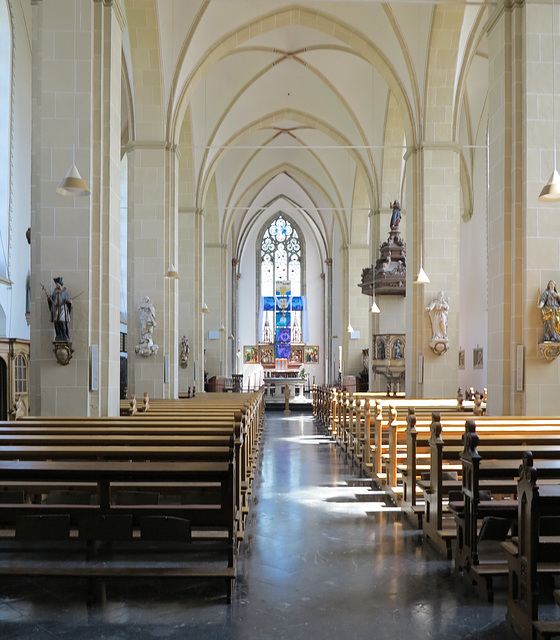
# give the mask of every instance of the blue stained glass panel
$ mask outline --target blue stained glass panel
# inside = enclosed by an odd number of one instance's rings
[[[291,316],[290,312],[276,312],[276,324],[277,328],[290,327],[291,323]]]
[[[290,358],[291,351],[291,347],[290,343],[280,342],[276,342],[276,358],[286,359]]]
[[[292,299],[292,311],[302,311],[303,309],[303,300],[301,296],[293,296]]]
[[[263,309],[265,311],[274,311],[275,309],[275,298],[272,296],[264,296]]]
[[[279,343],[289,343],[291,339],[291,329],[288,327],[283,327],[281,328],[277,327],[276,332],[276,342]]]

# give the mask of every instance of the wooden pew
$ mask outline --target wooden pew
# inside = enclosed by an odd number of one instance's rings
[[[237,412],[234,419],[200,420],[158,418],[137,420],[133,417],[109,418],[43,418],[18,422],[0,422],[0,458],[38,459],[47,456],[53,459],[84,459],[90,457],[94,443],[98,459],[129,460],[171,460],[179,454],[184,459],[217,459],[223,456],[233,437],[235,445],[238,496],[237,501],[240,515],[238,536],[242,539],[244,531],[244,521],[247,515],[254,460],[249,458],[246,437],[247,430],[244,426],[241,414]]]
[[[503,543],[507,558],[509,573],[508,601],[506,618],[523,639],[551,638],[560,634],[560,620],[539,621],[539,602],[543,594],[543,582],[538,580],[543,574],[560,575],[560,483],[539,486],[536,481],[547,475],[540,464],[536,465],[532,452],[526,452],[523,456],[522,465],[519,472],[518,492],[518,538]],[[560,466],[560,460],[549,461],[549,468],[554,463]]]
[[[518,485],[519,463],[527,446],[535,450],[535,461],[540,470],[541,478],[555,482],[560,481],[560,464],[557,459],[560,451],[560,433],[529,431],[521,435],[506,434],[493,447],[485,446],[482,454],[479,442],[487,442],[489,438],[481,439],[474,421],[467,421],[464,436],[464,450],[461,455],[462,469],[462,490],[463,502],[449,504],[454,513],[457,527],[457,537],[455,551],[455,567],[466,577],[477,584],[491,601],[493,597],[493,579],[507,574],[506,556],[497,542],[506,538],[511,522],[516,526],[518,507]],[[483,490],[490,494],[484,498]],[[487,534],[494,527],[494,533]]]
[[[434,428],[424,420],[418,421],[412,412],[413,421],[407,431],[407,462],[396,465],[403,477],[403,500],[401,504],[404,512],[413,517],[420,511],[420,506],[424,500],[424,513],[429,510],[430,523],[419,522],[426,536],[436,541],[436,545],[449,557],[451,557],[451,546],[456,534],[456,526],[449,515],[447,526],[444,521],[448,491],[461,490],[460,478],[462,466],[459,458],[464,446],[462,438],[464,430],[465,420],[434,415]],[[541,444],[546,445],[548,436],[555,437],[560,431],[560,420],[554,418],[528,417],[498,417],[480,416],[477,420],[479,431],[484,434],[485,446],[505,444],[509,437],[511,445],[517,446],[528,437],[542,436]],[[418,486],[425,491],[422,501],[418,498]],[[430,480],[421,479],[422,473],[430,473]],[[458,479],[451,479],[456,472]]]
[[[157,419],[162,420],[161,424],[167,424],[165,420],[172,420],[181,419],[184,425],[188,420],[192,425],[199,424],[217,425],[216,419],[227,425],[228,418],[239,420],[236,416],[241,411],[244,462],[240,465],[242,477],[242,489],[247,496],[251,490],[250,481],[253,476],[259,449],[264,413],[264,403],[262,390],[248,394],[235,394],[223,399],[226,394],[212,393],[201,394],[197,399],[181,400],[167,400],[151,399],[149,411],[142,413],[137,413],[133,418],[138,420],[147,421],[151,424]],[[42,417],[40,420],[62,422],[72,421],[76,419],[63,417],[49,418]],[[112,418],[85,418],[89,421],[97,420],[107,424]],[[243,505],[244,514],[247,510],[247,506]],[[27,420],[34,419],[30,416]]]
[[[147,577],[213,578],[225,581],[227,600],[231,600],[232,583],[235,577],[237,555],[235,485],[236,481],[235,460],[232,447],[228,460],[213,462],[132,462],[125,465],[117,462],[95,461],[0,461],[0,484],[18,483],[22,485],[94,483],[98,499],[94,505],[8,504],[0,502],[0,524],[3,528],[0,540],[4,553],[0,552],[0,575],[42,575],[68,577],[108,578],[142,576]],[[220,503],[213,505],[117,505],[111,500],[115,485],[181,484],[187,481],[202,481],[219,486]],[[219,553],[211,563],[197,561],[188,551],[169,558],[154,557],[153,544],[149,549],[149,555],[143,556],[147,518],[157,518],[148,526],[150,542],[161,545],[176,542],[189,543],[191,526],[212,527],[219,536]],[[110,554],[101,558],[91,554],[93,542],[117,545],[125,541],[128,549],[125,556]],[[31,546],[29,555],[25,556],[26,548],[21,544],[30,542],[43,545],[47,542],[54,544],[56,555],[37,558],[35,546]],[[81,548],[76,549],[76,541],[85,540],[87,553]],[[51,525],[53,516],[57,526]],[[218,558],[225,553],[223,561]]]
[[[61,458],[69,456],[86,460],[90,454],[97,465],[100,457],[111,458],[125,456],[126,460],[149,458],[151,464],[159,465],[158,460],[173,460],[179,458],[183,464],[198,465],[195,469],[202,469],[199,464],[214,465],[220,462],[227,442],[227,455],[234,451],[232,467],[235,471],[234,527],[236,544],[240,538],[242,514],[247,507],[247,497],[240,499],[240,486],[250,484],[250,475],[238,475],[245,459],[238,454],[244,443],[241,433],[241,413],[230,408],[218,412],[222,417],[214,420],[211,405],[199,413],[192,411],[177,418],[177,412],[153,412],[151,418],[147,418],[148,412],[140,421],[136,418],[102,419],[97,418],[83,419],[61,418],[30,420],[18,425],[20,432],[14,431],[14,423],[0,424],[0,435],[11,441],[10,445],[0,445],[0,457],[36,458],[40,452],[58,460],[54,461],[57,465],[69,464]],[[198,476],[190,480],[174,483],[170,488],[163,481],[142,483],[142,488],[164,489],[168,491],[183,490],[191,485],[206,488],[209,482]],[[214,519],[200,520],[200,513],[212,514],[224,502],[221,496],[216,507],[215,498],[208,503],[196,501],[190,508],[198,512],[198,521],[209,527]],[[50,479],[47,487],[34,483],[26,488],[33,492],[63,487],[64,481]],[[262,412],[254,411],[249,421],[262,424]],[[24,487],[28,480],[3,481],[18,487]],[[131,485],[116,481],[113,486],[121,491]],[[82,483],[79,488],[92,490],[91,483]],[[232,432],[237,433],[233,447]],[[141,463],[127,462],[126,467]],[[79,483],[73,478],[71,487]],[[210,482],[211,488],[216,484],[215,480]],[[75,510],[88,507],[71,507]],[[104,444],[95,444],[104,440]],[[86,439],[87,445],[81,444]]]

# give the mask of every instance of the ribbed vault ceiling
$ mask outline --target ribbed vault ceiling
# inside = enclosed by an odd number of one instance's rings
[[[209,189],[215,189],[222,239],[241,236],[252,215],[282,200],[284,210],[291,205],[313,215],[327,239],[334,228],[351,242],[352,216],[362,216],[402,196],[405,148],[439,135],[466,148],[485,135],[487,55],[484,27],[493,5],[479,2],[420,2],[415,0],[385,3],[372,0],[293,2],[266,0],[125,0],[127,28],[123,42],[133,112],[126,116],[130,139],[143,136],[146,113],[138,87],[148,79],[154,85],[152,113],[163,113],[162,136],[178,144],[189,168],[189,189],[182,206],[204,207]],[[440,118],[446,120],[447,132],[433,125]],[[469,156],[467,151],[463,162],[468,186]]]

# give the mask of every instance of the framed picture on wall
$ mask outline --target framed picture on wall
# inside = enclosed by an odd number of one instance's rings
[[[244,346],[244,356],[243,360],[244,364],[258,364],[258,350],[257,346]]]
[[[273,367],[275,363],[274,345],[259,345],[259,360],[260,364],[264,367]]]
[[[301,365],[303,362],[303,347],[301,346],[291,345],[289,365]]]
[[[461,349],[460,349],[458,353],[458,368],[461,369],[465,369],[465,351]]]
[[[304,349],[304,363],[309,364],[315,364],[319,362],[319,346],[305,346]]]
[[[473,349],[473,369],[483,369],[483,348],[478,347]]]

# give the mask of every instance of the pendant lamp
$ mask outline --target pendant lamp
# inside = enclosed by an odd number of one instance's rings
[[[415,280],[414,281],[415,284],[425,284],[430,283],[430,281],[422,266],[421,266],[419,270],[418,274]]]
[[[174,265],[175,264],[171,264],[168,269],[165,275],[166,278],[172,279],[176,279],[180,276],[179,275]]]
[[[65,196],[87,196],[91,194],[85,182],[81,176],[76,166],[74,159],[72,165],[66,175],[61,181],[56,189],[56,192]]]
[[[66,175],[61,181],[55,191],[64,196],[87,196],[91,194],[86,183],[81,176],[76,166],[75,158],[76,120],[75,98],[76,92],[76,74],[77,62],[76,57],[77,53],[76,42],[76,33],[78,29],[79,22],[76,8],[76,15],[74,33],[74,45],[73,54],[74,58],[73,65],[74,78],[73,115],[73,141],[72,164]],[[76,6],[79,6],[79,0]]]
[[[423,228],[422,230],[422,235],[419,248],[420,258],[420,266],[418,274],[415,280],[414,279],[414,284],[425,284],[430,283],[429,279],[423,268]]]
[[[380,310],[375,300],[375,298],[372,298],[372,305],[370,309],[370,312],[373,313],[380,313]]]

